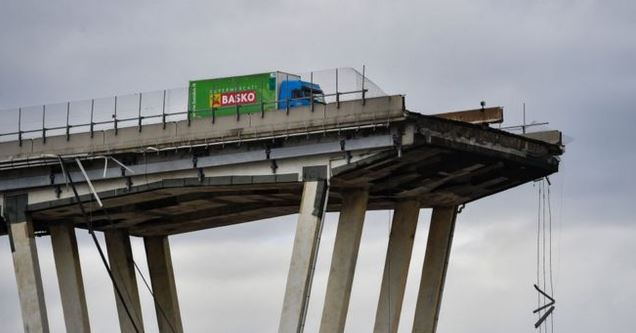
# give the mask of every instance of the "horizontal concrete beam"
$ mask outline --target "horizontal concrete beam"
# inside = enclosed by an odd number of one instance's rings
[[[562,136],[562,132],[557,130],[550,130],[548,131],[544,131],[528,133],[523,134],[523,136],[529,138],[561,146],[563,145]]]
[[[246,151],[233,151],[229,147],[224,149],[224,153],[197,157],[196,167],[191,156],[184,157],[176,156],[171,159],[152,161],[146,162],[146,158],[141,158],[139,163],[126,165],[132,172],[125,170],[126,176],[145,175],[203,168],[207,168],[285,159],[301,158],[329,154],[342,153],[343,147],[347,151],[388,148],[394,146],[393,135],[384,133],[365,137],[340,140],[336,139],[327,141],[320,134],[319,143],[314,141],[306,144],[273,148],[268,150],[264,148]],[[49,168],[40,168],[41,173],[22,177],[0,177],[0,191],[12,190],[53,185],[63,185],[66,181],[64,175],[61,171],[52,173]],[[122,171],[120,166],[111,162],[104,171],[103,164],[96,168],[86,168],[89,179],[96,180],[122,179]],[[70,170],[71,178],[77,183],[84,183],[84,176],[80,171]]]
[[[465,122],[473,124],[483,124],[502,123],[504,119],[503,118],[503,107],[492,107],[490,108],[476,109],[470,110],[451,112],[446,113],[434,114],[434,116],[438,117],[452,120]]]

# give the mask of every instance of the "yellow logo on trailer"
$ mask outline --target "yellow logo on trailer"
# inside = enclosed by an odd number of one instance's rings
[[[221,94],[219,93],[215,93],[210,95],[210,107],[216,108],[221,107]]]

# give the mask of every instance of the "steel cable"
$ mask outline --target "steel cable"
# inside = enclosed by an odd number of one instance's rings
[[[65,166],[64,162],[61,157],[58,157],[62,170],[71,186],[75,198],[82,214],[87,224],[88,230],[96,246],[102,262],[107,271],[119,299],[123,306],[125,311],[131,322],[135,332],[140,333],[140,331],[125,300],[121,290],[116,282],[112,271],[94,231],[91,219],[87,215],[86,211],[77,191],[75,184],[72,179],[70,174]]]

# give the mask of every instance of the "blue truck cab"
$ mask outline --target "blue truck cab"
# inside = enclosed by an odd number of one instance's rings
[[[310,106],[312,97],[313,95],[313,102],[317,104],[325,104],[324,93],[318,84],[308,82],[300,80],[283,80],[280,85],[279,89],[278,104],[278,109],[287,109],[289,104],[289,108],[304,106]]]

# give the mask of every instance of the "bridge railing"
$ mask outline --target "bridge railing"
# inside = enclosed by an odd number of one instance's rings
[[[0,110],[0,141],[21,141],[26,139],[41,138],[45,141],[48,136],[65,135],[69,138],[74,133],[92,132],[127,127],[137,127],[141,129],[143,125],[170,122],[190,119],[188,108],[188,87],[171,89],[67,102]],[[342,68],[304,73],[300,74],[302,80],[319,84],[324,93],[325,103],[332,103],[376,97],[387,95],[376,84],[369,80],[364,67],[362,73],[352,68]],[[280,102],[289,102],[295,99],[281,101],[263,101],[261,105],[263,110],[271,104],[276,105]]]

